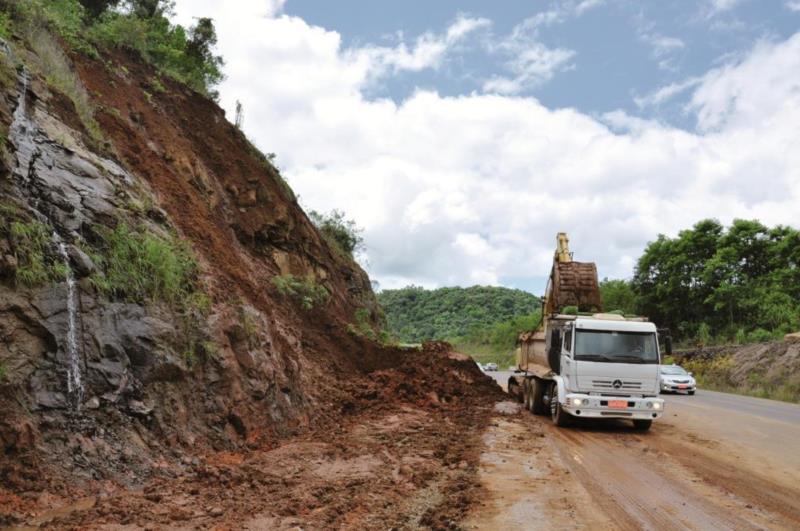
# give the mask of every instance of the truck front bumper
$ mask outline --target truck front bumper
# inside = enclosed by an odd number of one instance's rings
[[[653,397],[644,398],[628,397],[600,396],[576,393],[571,393],[566,395],[566,403],[561,405],[563,410],[577,417],[600,418],[645,419],[656,419],[662,416],[664,409],[664,399]]]

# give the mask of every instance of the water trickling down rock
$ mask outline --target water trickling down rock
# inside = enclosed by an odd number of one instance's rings
[[[67,386],[69,397],[78,410],[83,400],[84,392],[81,369],[81,360],[77,338],[77,316],[76,287],[74,276],[70,267],[70,260],[65,243],[54,232],[53,237],[58,246],[59,252],[66,268],[68,327],[66,340],[67,368]]]

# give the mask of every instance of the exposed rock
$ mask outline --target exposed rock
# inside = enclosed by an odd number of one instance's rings
[[[86,277],[97,271],[97,267],[88,255],[76,246],[68,246],[67,251],[76,277],[79,278]]]
[[[800,332],[795,332],[797,333],[790,333],[785,335],[784,337],[784,341],[789,342],[797,343],[800,342]]]
[[[64,409],[68,407],[68,402],[64,393],[52,391],[43,390],[35,393],[35,400],[38,405],[45,408],[56,409]]]

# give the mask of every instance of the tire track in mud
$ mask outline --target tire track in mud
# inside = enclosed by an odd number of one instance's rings
[[[800,524],[790,510],[780,509],[784,496],[778,496],[767,504],[769,494],[754,495],[760,491],[746,486],[750,476],[746,470],[736,470],[700,456],[690,443],[679,445],[665,442],[655,427],[649,434],[639,434],[617,425],[598,426],[589,424],[566,429],[549,428],[564,463],[579,479],[593,497],[595,502],[610,516],[621,529],[791,529]],[[766,484],[759,487],[768,488],[767,493],[780,493],[782,486]]]

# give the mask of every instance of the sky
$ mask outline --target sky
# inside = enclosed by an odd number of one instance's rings
[[[366,246],[360,260],[381,288],[501,285],[542,294],[551,265],[556,232],[567,231],[576,260],[597,262],[600,278],[630,278],[642,250],[661,233],[671,237],[707,217],[727,224],[737,217],[800,227],[800,0],[604,0],[502,1],[246,0],[176,0],[175,21],[190,26],[194,17],[213,17],[219,36],[218,50],[226,62],[220,102],[232,121],[237,100],[244,106],[244,131],[264,152],[275,153],[278,166],[306,209],[343,211],[362,228]]]

